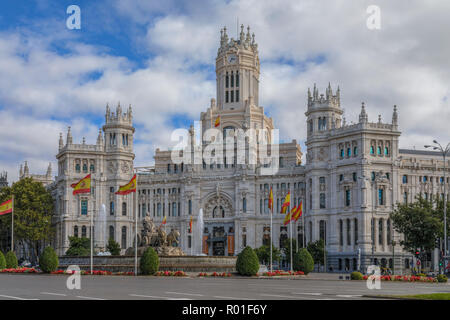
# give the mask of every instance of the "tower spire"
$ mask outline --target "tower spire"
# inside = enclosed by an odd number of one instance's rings
[[[397,107],[398,106],[394,105],[392,119],[392,124],[396,126],[397,124],[398,126],[398,118]]]

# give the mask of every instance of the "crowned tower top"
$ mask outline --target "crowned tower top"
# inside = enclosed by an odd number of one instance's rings
[[[244,25],[241,25],[241,30],[238,39],[233,38],[229,39],[226,27],[221,30],[220,46],[218,50],[216,61],[217,108],[228,110],[237,109],[242,109],[248,104],[253,104],[258,106],[260,64],[258,54],[258,47],[256,43],[254,34],[250,34],[250,27],[247,27],[247,33],[244,32]]]

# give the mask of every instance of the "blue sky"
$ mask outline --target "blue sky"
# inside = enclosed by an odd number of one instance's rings
[[[297,139],[304,151],[306,98],[307,88],[316,83],[322,93],[330,81],[334,89],[340,86],[342,103],[348,123],[357,121],[362,100],[366,104],[370,121],[376,121],[380,113],[384,122],[390,122],[394,103],[399,107],[401,136],[400,147],[419,148],[433,139],[450,140],[448,125],[450,114],[448,102],[449,64],[450,46],[442,32],[450,27],[446,14],[450,8],[450,4],[418,1],[343,1],[285,0],[281,6],[278,2],[258,0],[208,1],[158,1],[136,0],[80,1],[42,0],[38,1],[6,0],[0,3],[0,142],[0,170],[7,170],[12,180],[16,179],[19,165],[28,159],[32,172],[44,173],[50,161],[56,169],[55,157],[60,131],[65,136],[68,126],[72,127],[75,144],[85,136],[88,143],[94,143],[104,118],[105,107],[108,102],[113,109],[120,100],[121,106],[133,105],[136,129],[136,165],[152,165],[154,149],[169,147],[171,130],[181,127],[187,128],[209,105],[210,99],[215,96],[215,77],[214,64],[221,28],[227,26],[231,37],[236,33],[236,18],[255,33],[261,61],[260,103],[281,130],[280,138],[286,141]],[[381,29],[374,31],[366,28],[366,7],[371,4],[379,5],[381,10]],[[66,29],[67,7],[73,3],[81,8],[81,30]]]

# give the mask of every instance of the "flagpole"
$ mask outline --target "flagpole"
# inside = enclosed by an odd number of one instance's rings
[[[14,195],[12,195],[12,217],[11,234],[11,251],[15,252],[14,251]]]
[[[272,197],[271,202],[272,200],[271,208],[270,225],[270,272],[273,272],[273,265],[272,256],[273,238],[273,217],[273,196]],[[273,195],[273,193],[271,188],[271,194]]]
[[[290,218],[289,224],[290,224],[289,228],[290,232],[290,270],[293,271],[293,260],[292,243],[292,218],[291,211],[290,198],[289,201],[289,214],[291,215]]]
[[[91,276],[93,273],[93,219],[94,211],[92,197],[92,183],[90,185],[90,196],[92,204],[91,203],[91,208],[90,227],[90,243],[91,241],[90,250],[90,264]],[[92,180],[90,181],[92,182]]]
[[[137,169],[135,168],[136,181],[135,200],[135,270],[134,275],[137,276],[137,252],[138,248],[137,239],[137,229],[138,211],[138,180]]]
[[[302,205],[302,222],[303,238],[303,248],[305,248],[306,237],[305,232],[305,224],[304,219],[303,206],[303,202]]]

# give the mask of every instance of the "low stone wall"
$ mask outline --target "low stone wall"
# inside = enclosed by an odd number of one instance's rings
[[[159,256],[160,262],[159,270],[194,272],[236,272],[236,261],[237,257],[207,256]],[[93,256],[93,268],[96,270],[104,270],[114,272],[133,272],[135,263],[134,260],[134,256]],[[90,256],[63,256],[59,258],[59,268],[64,269],[71,265],[78,265],[83,270],[90,270]],[[139,267],[140,257],[138,257],[138,273],[139,271]]]

